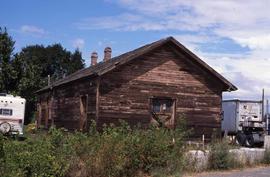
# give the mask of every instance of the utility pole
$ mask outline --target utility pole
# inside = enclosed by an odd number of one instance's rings
[[[266,107],[266,130],[267,130],[266,134],[269,135],[269,101],[267,98]]]

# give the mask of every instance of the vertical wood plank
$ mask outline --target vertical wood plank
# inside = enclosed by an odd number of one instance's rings
[[[52,115],[54,111],[54,94],[55,94],[53,89],[51,97],[50,111],[51,125],[52,126],[54,126],[54,116]]]
[[[40,103],[37,104],[38,115],[37,124],[37,128],[40,128],[42,115],[42,108]]]
[[[100,76],[97,80],[96,93],[96,122],[100,121],[99,120],[99,113],[100,99]]]
[[[45,128],[47,129],[48,128],[48,124],[49,112],[49,101],[48,98],[45,106],[45,111],[46,109],[45,114]]]

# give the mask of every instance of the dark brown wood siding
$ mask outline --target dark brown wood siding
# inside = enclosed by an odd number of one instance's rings
[[[52,118],[56,127],[64,127],[71,130],[79,129],[80,111],[80,96],[87,96],[88,100],[87,105],[87,122],[88,126],[91,121],[96,119],[96,80],[90,79],[85,79],[83,80],[77,81],[67,85],[64,85],[60,87],[54,88],[54,90],[50,92],[51,98],[53,95],[52,112]],[[44,98],[40,94],[40,102],[44,103]],[[49,95],[46,93],[42,95]]]
[[[214,129],[220,132],[220,118],[222,94],[222,84],[215,78],[192,62],[185,56],[175,52],[169,45],[158,49],[148,54],[131,61],[123,66],[118,67],[112,71],[102,76],[100,85],[99,108],[99,118],[98,125],[100,126],[105,123],[116,123],[118,119],[123,119],[134,125],[138,123],[147,124],[150,122],[149,101],[151,97],[168,97],[176,99],[176,119],[185,117],[189,126],[194,128],[195,136],[199,136],[203,134],[210,137]]]

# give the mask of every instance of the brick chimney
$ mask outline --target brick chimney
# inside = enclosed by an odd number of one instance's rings
[[[98,55],[97,52],[93,51],[95,52],[92,52],[91,57],[91,66],[93,66],[97,64]]]
[[[111,57],[112,49],[110,47],[106,47],[104,50],[104,60],[103,61],[105,62],[111,59]]]

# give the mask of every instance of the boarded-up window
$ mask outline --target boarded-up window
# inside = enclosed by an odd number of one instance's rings
[[[152,114],[151,123],[154,125],[161,126],[169,128],[173,128],[175,124],[175,118],[174,120],[175,114],[175,100],[170,98],[154,98],[152,99],[151,100],[151,116]]]

